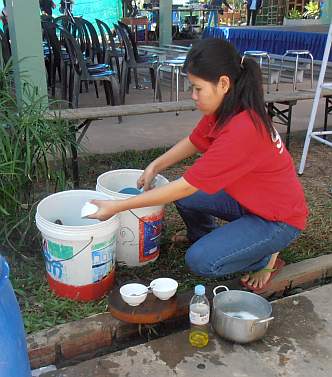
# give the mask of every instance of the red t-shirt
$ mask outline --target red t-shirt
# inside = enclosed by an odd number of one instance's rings
[[[190,141],[204,154],[184,173],[184,179],[193,186],[209,194],[214,194],[222,189],[237,201],[250,212],[267,220],[284,222],[301,230],[305,228],[308,212],[302,187],[298,179],[291,156],[285,147],[278,134],[272,138],[262,125],[261,129],[256,128],[248,112],[243,111],[230,119],[221,130],[215,123],[215,116],[204,116],[190,135]]]

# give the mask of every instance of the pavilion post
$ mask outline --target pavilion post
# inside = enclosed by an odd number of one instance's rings
[[[47,89],[44,58],[42,45],[41,26],[39,0],[7,0],[9,32],[10,34],[16,94],[19,106],[27,99],[25,95],[25,86],[27,82],[31,84],[33,89],[40,97],[44,97],[47,103]]]
[[[159,19],[160,23],[159,36],[159,44],[160,46],[173,43],[172,42],[172,0],[160,0],[159,7]]]
[[[332,20],[332,4],[330,0],[323,0],[325,1],[321,1],[321,12],[322,10],[321,17],[321,22],[324,24],[330,24],[330,23]]]

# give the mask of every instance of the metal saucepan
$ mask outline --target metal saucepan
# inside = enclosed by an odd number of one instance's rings
[[[249,292],[237,290],[230,290],[225,286],[220,285],[214,288],[213,293],[214,293],[212,313],[212,326],[218,335],[229,340],[240,343],[248,343],[260,339],[266,334],[269,322],[275,317],[271,317],[272,311],[272,306],[266,299],[256,294]],[[226,290],[218,293],[216,292],[219,288],[223,288]]]

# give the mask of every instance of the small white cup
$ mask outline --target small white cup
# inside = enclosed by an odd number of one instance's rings
[[[150,284],[153,294],[161,300],[167,300],[174,296],[177,290],[178,286],[178,285],[177,281],[171,278],[160,278],[153,280]]]
[[[148,290],[148,289],[145,285],[136,283],[130,283],[123,285],[120,289],[120,293],[121,297],[128,305],[133,306],[137,306],[144,302],[147,296]]]

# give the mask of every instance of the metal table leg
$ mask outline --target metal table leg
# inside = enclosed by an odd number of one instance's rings
[[[281,102],[277,104],[288,106],[285,108],[287,109],[280,109],[274,104],[276,103],[268,103],[267,105],[267,109],[268,113],[271,117],[272,120],[274,116],[279,119],[279,122],[273,121],[276,123],[286,126],[286,138],[285,145],[287,149],[289,149],[290,137],[291,126],[292,116],[292,112],[293,106],[298,102],[295,100],[293,101]]]

